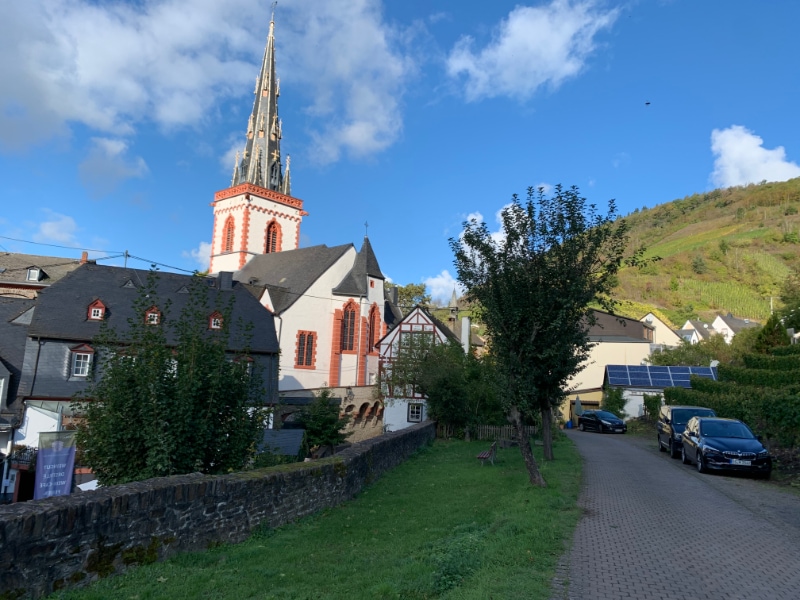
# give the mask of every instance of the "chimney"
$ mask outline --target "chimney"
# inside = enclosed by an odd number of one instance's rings
[[[219,289],[224,291],[228,291],[232,290],[232,281],[233,272],[225,271],[221,271],[218,275]]]
[[[81,264],[86,264],[88,261],[88,253],[87,251],[83,251],[81,256],[80,263]]]
[[[469,354],[470,349],[471,333],[471,323],[470,318],[466,316],[462,318],[461,337],[462,346],[464,350],[465,354]]]

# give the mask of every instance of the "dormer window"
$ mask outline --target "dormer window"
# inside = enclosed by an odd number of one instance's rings
[[[223,323],[223,318],[222,314],[218,312],[213,312],[209,317],[209,323],[208,328],[212,330],[218,330],[222,329]]]
[[[27,272],[26,281],[39,281],[41,276],[41,270],[37,267],[28,268]]]
[[[106,312],[106,308],[102,301],[98,299],[89,305],[88,310],[87,316],[88,320],[99,321],[103,320]]]
[[[161,312],[155,305],[145,311],[145,323],[149,325],[158,325],[161,321]]]
[[[69,377],[85,378],[90,375],[91,369],[92,358],[94,354],[94,349],[90,346],[86,344],[81,344],[70,349]]]

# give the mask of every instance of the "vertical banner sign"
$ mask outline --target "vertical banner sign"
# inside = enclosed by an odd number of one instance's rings
[[[54,496],[69,495],[71,491],[76,448],[75,441],[75,431],[39,433],[39,447],[36,464],[34,499],[39,499]]]

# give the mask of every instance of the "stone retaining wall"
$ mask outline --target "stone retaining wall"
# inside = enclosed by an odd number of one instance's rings
[[[129,566],[154,562],[183,551],[201,550],[216,544],[242,542],[258,526],[276,527],[352,498],[370,483],[435,438],[435,423],[427,422],[396,432],[390,433],[356,444],[334,457],[313,462],[219,476],[196,474],[154,479],[100,489],[90,492],[0,507],[0,598],[38,598],[59,589],[85,584],[98,578],[123,571]]]

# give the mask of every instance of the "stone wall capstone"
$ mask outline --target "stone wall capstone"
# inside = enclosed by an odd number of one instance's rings
[[[426,422],[404,430],[385,434],[356,444],[333,457],[322,460],[218,476],[193,474],[152,479],[73,495],[15,504],[0,507],[0,598],[38,598],[63,588],[79,586],[137,565],[155,562],[180,552],[201,550],[220,543],[236,543],[247,539],[256,527],[277,527],[352,498],[366,486],[435,438],[435,423]]]

